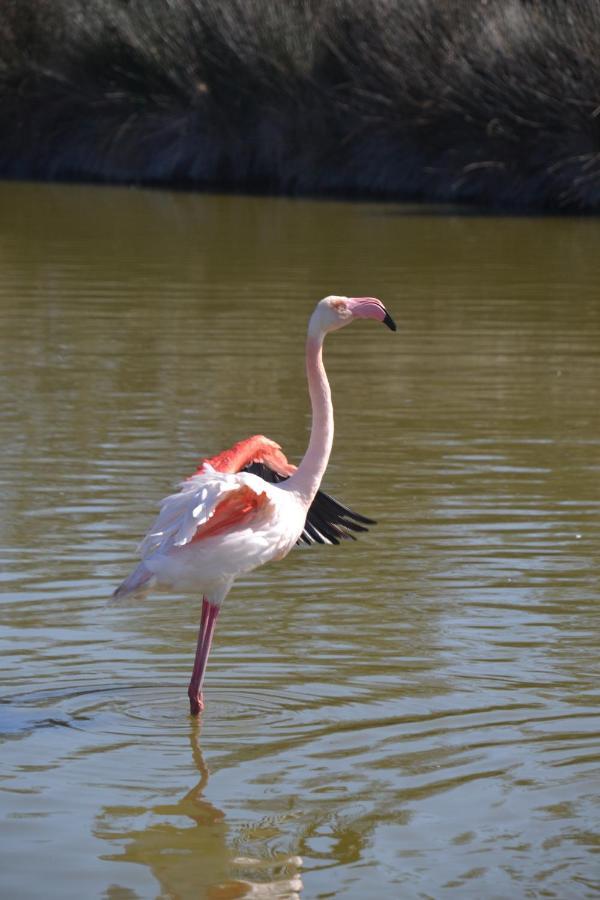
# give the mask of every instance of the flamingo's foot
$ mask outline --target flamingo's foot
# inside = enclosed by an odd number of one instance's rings
[[[192,716],[196,716],[203,711],[205,706],[202,692],[199,692],[196,694],[190,692],[189,695],[190,709],[190,713]]]

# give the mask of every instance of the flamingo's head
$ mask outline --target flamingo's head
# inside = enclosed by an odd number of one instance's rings
[[[392,330],[396,331],[396,324],[381,302],[378,298],[368,297],[346,297],[333,295],[325,298],[318,304],[311,318],[310,331],[324,333],[338,329],[359,318],[374,319],[384,324]]]

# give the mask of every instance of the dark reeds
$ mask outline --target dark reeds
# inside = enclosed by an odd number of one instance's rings
[[[0,7],[0,173],[3,177],[96,179],[130,183],[172,183],[294,193],[331,193],[476,202],[501,208],[600,209],[600,2],[594,0],[5,0]]]

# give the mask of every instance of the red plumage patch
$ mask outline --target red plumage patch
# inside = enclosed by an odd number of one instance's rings
[[[252,519],[259,511],[263,509],[269,501],[266,492],[257,495],[249,486],[245,485],[236,490],[229,492],[222,501],[217,504],[210,518],[197,529],[192,541],[196,541],[215,536],[233,528],[242,526]]]
[[[202,472],[205,461],[218,471],[225,473],[237,473],[253,462],[263,462],[279,474],[287,477],[296,471],[296,467],[289,463],[278,444],[262,435],[254,435],[235,444],[230,448],[212,457],[203,459],[195,474]]]

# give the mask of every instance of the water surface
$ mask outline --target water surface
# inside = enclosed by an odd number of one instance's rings
[[[489,218],[427,208],[22,184],[0,188],[1,562],[0,848],[2,894],[13,898],[58,897],[154,898],[591,897],[598,893],[598,588],[600,488],[600,223],[593,219]],[[337,433],[326,487],[380,524],[354,545],[307,549],[237,582],[220,618],[206,684],[207,709],[200,722],[187,716],[187,691],[201,598],[161,597],[119,607],[106,600],[133,563],[135,547],[161,499],[199,460],[256,431],[278,440],[294,461],[303,454],[310,418],[302,365],[306,321],[316,300],[331,292],[380,295],[400,325],[396,335],[367,322],[330,337],[325,354],[334,392]]]

